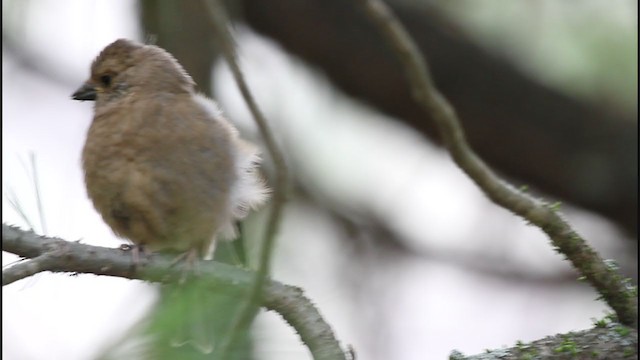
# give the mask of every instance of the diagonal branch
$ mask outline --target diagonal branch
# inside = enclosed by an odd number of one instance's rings
[[[31,231],[24,231],[16,227],[3,224],[2,231],[2,250],[27,258],[40,259],[38,269],[33,268],[20,274],[33,273],[40,271],[80,273],[88,273],[164,283],[176,282],[184,276],[185,272],[191,277],[200,277],[210,288],[217,288],[221,285],[235,294],[241,295],[251,286],[254,276],[253,272],[224,264],[211,261],[202,261],[196,266],[184,267],[185,264],[174,264],[174,257],[158,254],[152,254],[142,258],[138,267],[134,268],[130,252],[125,250],[100,247],[65,241],[57,238],[39,236]],[[346,356],[339,344],[329,324],[325,322],[317,309],[303,293],[302,289],[266,279],[261,304],[266,308],[278,312],[297,332],[316,360],[345,360]],[[17,279],[14,269],[19,264],[3,271],[3,285]]]
[[[436,88],[429,72],[427,64],[415,44],[401,24],[381,0],[356,0],[382,33],[389,46],[393,48],[401,63],[411,87],[413,97],[434,120],[446,147],[456,163],[484,192],[491,200],[537,226],[547,234],[556,250],[563,254],[598,292],[615,312],[622,323],[637,329],[638,325],[637,312],[637,292],[617,272],[616,267],[606,263],[566,221],[558,214],[556,205],[546,203],[518,190],[497,176],[472,150],[468,144],[456,113],[450,104]]]

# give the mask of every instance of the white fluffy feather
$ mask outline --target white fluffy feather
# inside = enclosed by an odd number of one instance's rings
[[[222,113],[215,102],[198,93],[193,99],[198,103],[211,115],[214,121],[219,121],[228,126],[231,135],[232,153],[234,164],[235,180],[231,187],[229,194],[228,211],[213,239],[205,258],[211,259],[215,250],[216,240],[234,240],[238,234],[235,222],[246,217],[251,209],[255,209],[264,203],[269,197],[269,191],[265,183],[258,173],[257,168],[261,161],[260,153],[257,147],[250,143],[239,138],[237,129],[223,117]]]

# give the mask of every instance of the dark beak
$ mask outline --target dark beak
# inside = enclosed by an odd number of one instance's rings
[[[96,100],[96,91],[95,87],[87,83],[85,83],[76,91],[72,94],[72,99],[77,100],[88,100],[92,101]]]

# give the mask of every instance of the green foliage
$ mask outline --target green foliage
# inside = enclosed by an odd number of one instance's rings
[[[160,302],[154,312],[148,330],[153,339],[152,358],[162,360],[180,359],[191,360],[211,359],[222,360],[252,360],[252,344],[249,329],[237,329],[237,319],[248,297],[222,286],[215,288],[196,278],[192,278],[183,283],[164,286]],[[244,238],[241,231],[240,238],[232,242],[219,242],[215,254],[215,260],[237,266],[246,267],[246,257],[244,249]],[[235,336],[235,343],[229,343],[231,334]],[[257,314],[259,308],[256,304],[253,314]]]
[[[630,334],[630,329],[627,327],[619,325],[615,327],[615,331],[620,335],[622,336],[626,336]]]
[[[558,353],[569,353],[573,355],[579,354],[579,350],[575,341],[568,336],[563,336],[563,340],[559,347],[554,348],[554,351]]]
[[[213,288],[198,279],[189,279],[184,283],[165,285],[162,290],[161,298],[151,318],[148,328],[148,333],[153,340],[150,350],[153,359],[183,359],[188,360],[211,359],[251,359],[251,344],[248,329],[241,329],[239,339],[236,344],[231,345],[227,354],[223,356],[219,353],[220,347],[230,333],[236,319],[241,301],[239,295],[222,286]]]

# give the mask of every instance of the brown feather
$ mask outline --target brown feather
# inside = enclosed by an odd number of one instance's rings
[[[91,66],[92,75],[86,84],[95,87],[97,93],[94,117],[88,133],[82,156],[88,194],[98,212],[117,235],[153,250],[173,250],[184,251],[195,249],[203,256],[216,235],[221,232],[228,233],[234,221],[246,215],[246,208],[254,208],[265,201],[266,188],[253,169],[259,157],[255,149],[238,138],[236,129],[216,111],[214,102],[194,93],[194,82],[170,54],[156,46],[139,44],[121,39],[108,46],[98,56]]]

